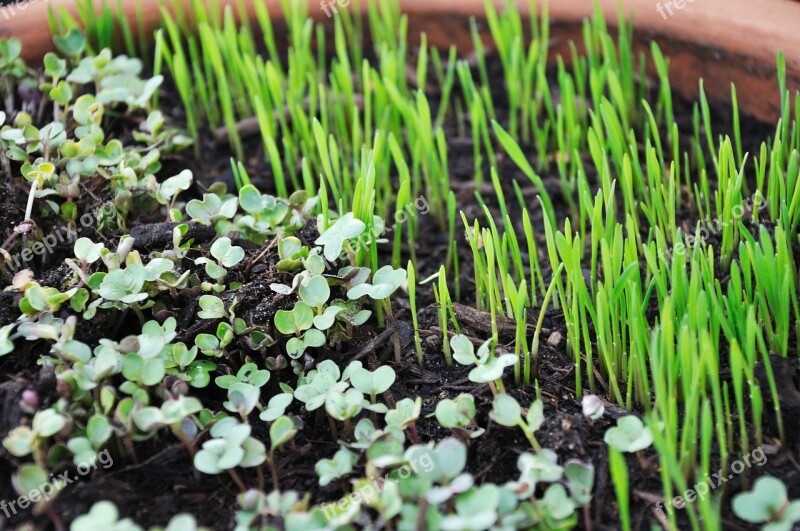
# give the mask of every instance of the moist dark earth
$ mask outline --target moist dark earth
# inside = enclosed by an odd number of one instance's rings
[[[331,359],[341,367],[358,358],[372,370],[382,363],[394,366],[398,380],[383,398],[389,405],[403,398],[421,396],[424,405],[417,428],[421,441],[438,440],[451,434],[429,418],[439,400],[463,393],[473,393],[479,413],[477,423],[488,430],[480,438],[468,441],[470,456],[468,468],[478,482],[502,483],[517,477],[517,455],[530,449],[522,432],[495,425],[488,418],[492,397],[488,386],[474,384],[467,378],[468,368],[444,364],[441,336],[431,290],[423,285],[416,290],[425,367],[417,366],[408,300],[402,294],[394,299],[396,320],[388,325],[401,336],[403,362],[396,365],[388,334],[371,321],[356,329],[354,339],[337,350],[316,349],[316,360]],[[135,445],[135,456],[125,452],[121,444],[109,444],[114,466],[98,469],[68,486],[56,500],[53,511],[65,525],[103,498],[114,502],[122,513],[144,526],[162,525],[178,512],[191,512],[201,525],[222,529],[233,527],[238,489],[228,475],[208,476],[196,471],[186,449],[166,430],[154,438]],[[580,528],[611,529],[620,527],[603,434],[617,419],[628,412],[607,402],[604,418],[594,423],[581,414],[580,398],[574,394],[574,358],[567,352],[565,324],[560,310],[547,311],[535,372],[545,406],[545,425],[536,433],[543,447],[556,450],[561,462],[573,457],[596,465],[596,484],[588,520],[578,517]],[[344,494],[342,482],[319,488],[314,466],[319,459],[331,457],[339,448],[322,413],[307,413],[296,401],[288,412],[301,418],[304,424],[292,447],[279,453],[277,463],[281,488],[311,493],[313,503],[337,500]],[[17,341],[15,352],[0,358],[0,439],[25,418],[18,404],[24,388],[37,389],[43,408],[56,401],[59,393],[53,369],[37,364],[38,357],[50,351],[45,341]],[[755,473],[768,473],[783,480],[793,497],[800,496],[800,472],[798,446],[800,403],[794,361],[773,358],[791,445],[780,447],[773,417],[765,419],[764,439],[768,462]],[[268,288],[281,275],[273,268],[278,258],[272,250],[250,263],[263,249],[243,240],[233,242],[247,250],[247,258],[231,274],[243,285],[238,294],[241,306],[267,320],[287,303]],[[190,193],[201,196],[203,187],[220,180],[234,188],[227,146],[215,143],[213,131],[205,130],[200,140],[202,157],[196,160],[189,150],[165,162],[161,176],[172,175],[185,168],[193,170],[196,183]],[[633,528],[648,529],[654,520],[652,505],[663,497],[657,457],[652,448],[644,452],[643,460],[628,456]],[[446,125],[451,184],[468,219],[484,218],[474,196],[472,138],[458,138],[454,124]],[[460,238],[461,299],[455,314],[465,334],[481,341],[489,337],[489,316],[474,309],[474,285],[469,246]],[[92,345],[104,337],[117,340],[138,330],[136,317],[99,313],[93,321],[81,321],[77,338]],[[171,247],[172,226],[158,214],[129,221],[129,229],[137,239],[136,246],[143,254]],[[62,288],[72,275],[62,260],[72,254],[72,246],[67,242],[27,264],[41,283]],[[28,191],[21,179],[5,175],[0,184],[0,226],[9,227],[22,220]],[[446,232],[421,231],[417,243],[418,279],[436,273],[450,241]],[[198,294],[185,292],[172,310],[179,323],[179,341],[191,342],[195,335],[216,327],[216,322],[196,319]],[[275,192],[260,139],[245,138],[246,167],[254,184],[264,192]],[[524,195],[533,199],[536,190],[510,160],[497,160],[507,197],[514,197],[512,181],[516,179]],[[19,461],[0,449],[0,500],[16,498],[10,479]],[[560,179],[555,172],[542,177],[557,211],[560,225],[570,211],[562,196]],[[744,119],[744,146],[751,151],[773,132],[767,125]],[[0,291],[0,326],[18,318],[19,294]],[[94,208],[103,201],[103,179],[83,183],[82,209]],[[48,515],[33,516],[28,509],[10,517],[8,524],[32,523],[36,528],[54,528],[58,524]],[[224,391],[213,386],[193,391],[207,408],[222,410]],[[162,94],[163,108],[178,125],[182,122],[177,94],[168,83]],[[692,104],[676,101],[675,112],[688,144],[691,134]],[[92,227],[79,227],[78,235],[113,246],[122,233],[99,233]],[[295,382],[290,368],[272,377],[261,393],[264,400],[278,392],[278,381]],[[236,373],[246,354],[265,366],[266,357],[243,348],[234,351],[227,370]],[[525,404],[535,399],[535,387],[516,388],[507,375],[508,391]],[[747,486],[755,476],[747,470],[727,483],[728,496]],[[209,243],[216,235],[207,227],[192,225],[191,234],[197,244]],[[730,127],[729,113],[720,107],[711,113],[721,133]],[[544,246],[544,231],[540,209],[530,212],[541,250]],[[679,216],[686,228],[695,226],[698,214],[685,205]],[[479,190],[501,225],[492,187]],[[492,92],[500,117],[506,104],[503,88],[497,85]],[[254,436],[267,440],[267,426],[253,415]],[[116,122],[115,136],[124,137],[136,125],[122,120]],[[260,484],[254,470],[239,470],[246,485]],[[519,206],[512,200],[508,208],[512,220],[521,221]],[[513,346],[513,326],[509,335],[501,323],[501,342]],[[36,219],[44,231],[58,229],[45,219]],[[382,249],[384,264],[390,262],[391,248]],[[790,337],[790,351],[796,352],[797,337]],[[489,63],[495,72],[501,72],[498,60]],[[313,226],[305,229],[311,241],[315,236]],[[438,94],[428,95],[435,110]],[[723,519],[724,528],[740,526]],[[545,278],[550,274],[549,265],[543,265]],[[765,404],[766,415],[771,415],[772,407]],[[718,457],[711,470],[721,467]]]

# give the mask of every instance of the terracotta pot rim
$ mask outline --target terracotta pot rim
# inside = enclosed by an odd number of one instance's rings
[[[778,52],[784,51],[790,88],[800,87],[800,33],[790,21],[800,21],[800,3],[783,0],[621,0],[623,12],[632,17],[637,48],[647,50],[650,40],[657,40],[671,61],[671,80],[678,94],[688,98],[696,97],[698,78],[703,77],[710,100],[729,101],[731,81],[736,83],[740,106],[744,113],[763,120],[775,120],[779,115],[779,98],[775,65]],[[462,50],[472,47],[467,22],[469,17],[483,18],[485,0],[400,0],[401,11],[408,14],[413,28],[427,32],[429,42],[441,45],[457,44]],[[19,37],[22,41],[25,58],[35,62],[53,47],[46,20],[48,7],[65,7],[75,12],[75,0],[29,0],[30,3],[0,8],[0,37]],[[553,35],[557,42],[581,41],[580,28],[581,21],[592,15],[594,5],[588,0],[550,0],[550,17],[554,24]],[[160,17],[158,0],[125,0],[125,9],[131,12],[138,1],[144,4],[145,26],[149,28],[155,25]],[[618,0],[597,0],[611,26],[616,24]],[[280,0],[264,0],[275,21],[280,20]],[[311,0],[308,12],[320,21],[327,18],[321,7]],[[527,14],[530,6],[528,0],[516,0],[522,13]],[[324,0],[330,3],[339,1],[349,9],[350,0]],[[221,0],[221,4],[234,3],[234,0]],[[372,0],[361,0],[362,8]],[[494,0],[500,7],[504,0]],[[103,0],[93,0],[99,6]]]

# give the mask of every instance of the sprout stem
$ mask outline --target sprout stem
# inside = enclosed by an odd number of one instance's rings
[[[270,469],[272,480],[273,489],[276,491],[280,491],[277,469],[275,465],[274,458],[274,452],[270,450],[269,458],[268,456],[267,462]]]
[[[238,474],[235,469],[228,469],[228,473],[242,493],[247,491],[247,487]]]

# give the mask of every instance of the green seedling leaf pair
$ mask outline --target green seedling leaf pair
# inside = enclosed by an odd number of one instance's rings
[[[350,373],[350,381],[352,386],[356,389],[372,398],[373,404],[377,395],[383,393],[389,389],[395,381],[396,377],[395,370],[388,366],[382,366],[374,371],[370,371],[364,368],[357,368]]]
[[[258,388],[263,387],[269,380],[271,375],[269,371],[264,369],[259,369],[255,363],[245,363],[239,370],[236,375],[225,375],[217,377],[215,380],[216,385],[223,389],[229,389],[234,384],[238,382],[242,383],[246,383]]]
[[[430,466],[418,467],[416,471],[417,476],[423,480],[442,485],[447,485],[461,474],[466,466],[467,450],[464,443],[452,437],[448,437],[434,445],[433,444],[412,446],[405,451],[405,460],[412,463],[430,463]]]
[[[390,428],[396,428],[401,430],[405,430],[411,426],[418,420],[421,413],[422,401],[421,396],[415,399],[405,398],[397,402],[396,407],[386,412],[385,417],[386,424]]]
[[[279,231],[282,226],[289,225],[294,221],[289,217],[293,215],[293,204],[289,201],[266,194],[261,194],[252,184],[246,184],[239,189],[239,204],[247,214],[239,219],[238,224],[245,232],[252,235],[256,240],[260,240]],[[302,204],[296,206],[302,211]],[[297,223],[302,224],[299,220],[293,220]]]
[[[34,513],[47,507],[59,494],[63,490],[67,483],[65,480],[58,476],[53,477],[46,469],[38,465],[29,463],[21,465],[11,479],[15,492],[30,493],[42,488],[43,485],[50,485],[51,490],[48,497],[41,497],[37,500],[31,499]]]
[[[289,521],[297,522],[291,518],[295,515],[305,515],[294,511],[300,501],[298,493],[294,491],[283,492],[273,491],[268,494],[254,488],[238,495],[238,502],[241,510],[237,512],[236,521],[238,526],[243,526],[247,529],[257,526],[265,514],[277,515]],[[307,529],[317,528],[317,522],[308,522],[304,520],[301,524]],[[325,522],[324,516],[319,524],[324,526]]]
[[[263,410],[259,416],[260,419],[267,422],[272,422],[284,415],[287,408],[292,402],[294,398],[293,393],[279,393],[271,398],[268,403],[266,409]]]
[[[524,453],[518,458],[517,465],[520,472],[520,477],[518,481],[512,483],[512,488],[520,499],[524,499],[533,496],[538,484],[544,482],[551,483],[561,480],[564,470],[558,463],[558,459],[557,455],[554,451],[547,449],[540,449],[536,454]]]
[[[332,337],[343,334],[348,337],[350,328],[364,323],[371,316],[371,311],[361,309],[356,301],[333,300],[326,306],[331,295],[329,280],[322,275],[325,268],[324,260],[313,252],[297,263],[305,266],[306,270],[294,276],[291,286],[277,283],[269,285],[272,290],[283,295],[290,295],[297,289],[301,299],[292,310],[279,310],[275,317],[275,325],[279,332],[288,335],[297,335],[298,339],[290,339],[288,346],[293,357],[300,357],[307,347],[317,347],[323,345],[324,335],[320,333],[331,329],[338,319],[342,326],[342,330],[337,329]],[[344,268],[333,282],[355,283],[369,277],[369,268]],[[292,238],[280,240],[286,242]]]
[[[218,297],[211,295],[202,295],[199,301],[199,305],[201,309],[197,314],[201,319],[223,319],[227,317],[227,313],[224,302]]]
[[[632,415],[628,415],[618,419],[616,426],[607,430],[604,436],[604,441],[610,446],[621,452],[628,452],[635,453],[647,448],[653,443],[653,437],[649,427],[645,427],[640,418]]]
[[[239,414],[245,422],[247,417],[259,403],[260,395],[260,388],[249,383],[237,381],[228,387],[228,401],[222,403],[226,410]]]
[[[238,201],[236,197],[228,198],[223,200],[218,194],[208,193],[204,195],[202,200],[193,199],[186,204],[186,212],[192,220],[208,225],[212,225],[219,220],[226,219],[233,219],[236,214]]]
[[[270,427],[270,451],[273,452],[288,443],[294,438],[298,431],[297,427],[292,419],[286,416],[281,416],[272,423]]]
[[[201,472],[212,475],[238,467],[248,468],[258,466],[266,461],[266,448],[261,442],[250,436],[251,428],[248,424],[239,424],[234,418],[226,418],[216,423],[211,429],[211,439],[203,443],[202,449],[195,454],[194,465]]]
[[[485,430],[481,428],[469,430],[473,425],[476,413],[476,409],[474,397],[470,394],[462,393],[454,399],[445,399],[438,402],[434,413],[437,420],[441,426],[453,430],[462,430],[469,434],[470,438],[475,438],[483,434]]]
[[[160,383],[166,373],[165,365],[162,359],[158,358],[153,358],[147,359],[136,353],[129,353],[122,357],[122,374],[128,382],[124,382],[138,391],[138,387],[149,387]],[[127,387],[121,387],[124,391]]]
[[[382,404],[375,404],[375,396],[389,388],[394,380],[394,371],[385,366],[373,372],[362,368],[360,362],[353,362],[342,375],[337,366],[328,359],[320,363],[316,371],[311,371],[294,393],[295,398],[304,403],[309,411],[315,410],[324,404],[327,412],[334,420],[348,421],[357,415],[365,408],[382,413],[386,413],[386,407]],[[370,394],[372,402],[365,401],[365,393]]]
[[[232,326],[226,322],[222,322],[218,324],[215,335],[206,333],[198,334],[195,339],[195,344],[205,356],[220,357],[224,355],[224,349],[234,340],[234,331]]]
[[[375,300],[384,300],[391,296],[405,281],[407,273],[405,269],[395,269],[388,265],[379,269],[373,276],[371,283],[364,282],[349,289],[347,294],[349,299],[354,300],[358,299],[366,295]]]
[[[485,530],[491,528],[497,521],[499,517],[499,510],[503,493],[500,487],[492,484],[486,484],[458,494],[455,499],[455,514],[446,516],[441,520],[440,528],[445,531],[454,531],[465,529]]]
[[[297,336],[289,339],[286,346],[287,354],[293,359],[301,358],[308,348],[314,348],[323,346],[327,340],[325,334],[317,328],[313,328],[315,323],[320,324],[323,329],[330,327],[333,319],[341,309],[335,308],[326,313],[315,316],[313,307],[304,301],[298,301],[292,310],[279,310],[276,314],[274,320],[275,326],[281,334]],[[313,278],[319,278],[321,283],[312,283],[305,292],[308,299],[317,303],[325,297],[325,292],[329,293],[326,280],[322,276]],[[321,284],[325,284],[324,289]]]
[[[318,311],[320,310],[330,297],[330,288],[326,279],[320,275],[316,275],[307,278],[299,285],[299,294],[302,300],[307,304]]]
[[[800,500],[789,500],[786,485],[780,480],[770,476],[764,476],[757,479],[751,491],[737,494],[733,499],[732,505],[734,513],[741,519],[754,524],[764,524],[761,529],[767,531],[790,531],[800,520]]]
[[[174,317],[170,317],[165,320],[163,324],[153,320],[147,322],[143,325],[141,334],[134,336],[129,336],[120,343],[120,348],[124,351],[136,353],[144,359],[152,359],[161,355],[165,348],[177,335],[176,329],[177,325],[177,321]]]
[[[231,239],[227,237],[218,238],[211,247],[211,256],[213,256],[222,267],[233,267],[244,259],[244,250],[240,247],[231,244]]]
[[[373,444],[379,441],[385,442],[390,441],[399,443],[399,451],[392,454],[401,457],[404,450],[403,445],[404,437],[401,431],[396,429],[378,430],[370,418],[363,418],[356,424],[353,434],[356,441],[349,443],[349,447],[360,450],[367,450],[371,448]],[[371,460],[376,456],[368,451]]]
[[[467,336],[459,334],[452,338],[450,344],[453,351],[453,357],[459,364],[467,366],[475,365],[469,374],[470,380],[476,383],[488,383],[501,379],[506,367],[512,366],[519,362],[518,357],[513,354],[505,354],[498,356],[493,356],[490,351],[491,340],[488,340],[481,345],[476,354],[473,344]]]
[[[27,86],[44,98],[40,111],[51,105],[53,121],[38,128],[33,122],[42,118],[42,113],[15,112],[14,124],[2,128],[0,139],[6,158],[22,163],[21,174],[33,183],[25,218],[30,220],[34,198],[47,198],[48,205],[66,221],[75,222],[79,216],[74,199],[80,195],[80,181],[100,173],[113,193],[118,216],[116,220],[102,220],[101,225],[108,221],[124,227],[125,217],[135,203],[151,206],[148,202],[137,202],[140,196],[156,197],[158,185],[154,175],[160,168],[160,153],[187,145],[175,129],[166,127],[158,140],[147,145],[125,146],[119,139],[105,140],[104,119],[111,114],[131,112],[145,106],[164,79],[159,75],[141,80],[142,61],[123,56],[113,57],[108,48],[91,57],[84,57],[84,48],[72,47],[77,53],[66,58],[50,53],[44,57],[44,77],[14,80],[9,78],[20,66],[22,75],[28,74],[20,57],[4,59],[0,71],[5,71],[6,87],[10,93]],[[134,139],[140,138],[137,132],[133,132]],[[56,196],[67,200],[59,203]]]
[[[197,344],[189,349],[184,343],[180,342],[174,344],[168,345],[165,350],[165,367],[167,374],[175,375],[193,387],[200,388],[206,387],[210,382],[210,373],[218,368],[215,363],[205,360],[195,360],[198,353],[198,348]],[[212,354],[216,354],[215,350]]]
[[[349,240],[357,237],[363,234],[366,228],[364,222],[359,219],[355,218],[353,213],[349,212],[341,217],[332,225],[325,230],[315,242],[315,244],[323,246],[323,254],[326,260],[333,262],[337,261],[342,254],[343,250],[346,250],[345,244]]]
[[[159,110],[153,110],[148,115],[144,124],[140,125],[140,130],[132,132],[133,138],[138,142],[148,145],[160,145],[164,151],[171,152],[187,148],[193,144],[194,140],[183,131],[166,126],[166,121],[163,113]],[[187,169],[177,176],[177,181],[173,181],[164,189],[160,199],[156,197],[160,204],[172,206],[179,192],[188,189],[191,183],[191,172],[188,173],[189,178],[187,183]],[[169,208],[170,218],[174,220],[180,220],[181,216],[179,209]],[[169,196],[168,191],[177,184],[179,189]],[[166,197],[168,202],[162,202]]]
[[[315,328],[321,331],[325,331],[331,328],[335,323],[337,316],[344,313],[343,317],[348,316],[347,307],[335,304],[330,305],[322,313],[315,316],[313,320]],[[367,319],[370,314],[367,310]]]
[[[198,413],[203,409],[199,399],[192,397],[181,396],[177,398],[163,402],[160,408],[150,406],[137,410],[133,415],[134,422],[139,429],[146,433],[151,432],[167,426],[173,426],[178,425],[187,418]]]
[[[215,261],[210,260],[207,258],[199,258],[195,260],[195,264],[200,265],[205,265],[205,271],[208,276],[217,281],[225,277],[228,273],[227,269],[238,264],[244,259],[245,255],[244,251],[241,247],[232,245],[230,238],[226,237],[222,237],[217,239],[211,247],[210,252]]]
[[[120,519],[118,510],[112,502],[108,501],[99,501],[92,506],[88,513],[79,516],[75,519],[70,527],[70,531],[91,531],[97,529],[112,529],[116,531],[142,531],[141,527],[134,523],[133,519],[127,518]]]
[[[276,283],[270,285],[271,289],[277,293],[288,295],[296,291],[303,284],[307,291],[310,287],[311,293],[306,293],[315,300],[306,302],[315,306],[318,304],[317,299],[324,297],[324,292],[315,293],[315,291],[326,289],[320,285],[316,286],[309,286],[309,282],[314,278],[322,276],[326,268],[325,260],[318,253],[318,247],[311,250],[304,246],[300,246],[299,239],[292,237],[284,237],[279,240],[279,254],[281,260],[276,267],[279,271],[294,272],[300,269],[306,269],[293,277],[291,285]],[[295,240],[299,250],[295,250]],[[282,249],[288,254],[281,254]]]
[[[309,372],[298,386],[294,392],[294,398],[305,404],[306,410],[311,411],[315,410],[325,404],[327,392],[342,392],[346,390],[349,385],[347,381],[339,381],[342,375],[340,370],[336,364],[331,360],[325,360],[318,364],[316,369]]]
[[[113,428],[110,421],[105,415],[99,414],[95,414],[90,417],[86,424],[84,436],[77,436],[71,437],[66,446],[73,455],[73,463],[77,466],[84,464],[94,464],[98,457],[98,453],[109,439],[113,433]]]
[[[311,254],[309,248],[303,245],[299,238],[282,234],[278,236],[278,255],[280,260],[276,266],[277,270],[291,272],[304,267],[303,261]],[[324,261],[323,263],[323,272],[324,270]]]
[[[66,428],[70,421],[69,417],[55,411],[53,408],[38,411],[34,416],[31,426],[19,426],[13,429],[6,437],[3,441],[3,445],[9,453],[17,457],[23,457],[28,455],[36,449],[42,441],[57,434]]]
[[[528,409],[523,419],[523,411],[516,399],[506,394],[499,394],[494,398],[493,407],[490,413],[490,418],[497,423],[507,427],[520,427],[526,435],[534,449],[539,450],[540,446],[534,434],[542,425],[544,421],[543,402],[539,399],[535,400]]]
[[[74,243],[74,253],[76,258],[83,264],[90,264],[94,263],[101,258],[102,252],[105,248],[104,243],[94,243],[89,238],[81,237]]]
[[[64,303],[75,297],[76,299],[72,304],[85,302],[87,293],[85,289],[77,288],[73,288],[63,293],[56,288],[40,286],[38,283],[31,282],[25,290],[25,295],[20,301],[19,308],[25,315],[34,316],[43,312],[53,313],[58,311]]]
[[[314,323],[314,314],[311,306],[305,302],[299,301],[292,310],[279,310],[275,316],[275,326],[280,333],[287,335],[297,335],[311,328]]]
[[[590,504],[592,499],[592,493],[594,485],[595,469],[593,465],[572,459],[565,464],[564,471],[572,498],[579,506],[586,506]]]
[[[138,525],[130,518],[120,519],[117,507],[111,501],[101,501],[94,503],[88,512],[75,518],[70,527],[70,531],[92,531],[96,529],[102,529],[112,531],[145,531],[142,527]],[[181,513],[172,517],[166,527],[150,527],[149,531],[206,531],[206,528],[199,527],[194,517],[189,514]]]
[[[174,264],[169,260],[162,258],[154,258],[146,266],[133,263],[122,269],[116,269],[103,276],[96,292],[105,300],[126,305],[133,305],[148,300],[149,296],[144,283],[156,281],[163,274],[173,270]]]
[[[324,333],[316,329],[312,328],[305,332],[302,336],[289,339],[286,346],[286,351],[290,358],[294,359],[298,359],[303,356],[308,348],[317,348],[322,346],[325,344],[326,340]]]
[[[376,510],[385,521],[391,520],[401,513],[403,506],[403,501],[399,491],[399,487],[397,483],[391,482],[386,482],[378,495],[373,497],[368,497],[362,501],[367,506]],[[358,492],[362,492],[370,488],[371,482],[366,479],[354,482],[354,490]]]
[[[332,390],[326,393],[325,402],[325,408],[328,415],[334,419],[340,421],[348,421],[358,415],[366,404],[364,394],[356,388],[351,388],[343,391],[337,390]]]
[[[542,512],[543,520],[546,522],[554,521],[558,522],[563,521],[562,525],[566,528],[573,527],[574,523],[569,519],[574,515],[575,511],[578,506],[575,502],[569,495],[566,489],[563,485],[556,483],[548,487],[543,497],[537,504],[537,508]],[[553,527],[560,527],[560,525],[553,525]]]
[[[156,200],[161,204],[169,207],[171,211],[180,193],[189,189],[193,181],[193,175],[191,170],[184,170],[176,175],[168,178],[161,182],[156,192]],[[171,212],[170,218],[175,219]]]
[[[319,486],[324,487],[338,479],[345,477],[353,472],[353,468],[359,456],[345,448],[340,448],[331,459],[323,459],[317,462],[315,466],[315,470],[319,478]]]

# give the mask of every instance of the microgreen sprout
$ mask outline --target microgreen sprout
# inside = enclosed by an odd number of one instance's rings
[[[137,525],[129,518],[120,519],[118,510],[112,502],[108,501],[101,501],[94,504],[88,512],[76,518],[70,527],[70,531],[86,531],[99,528],[108,529],[112,529],[116,531],[142,531],[141,527]]]
[[[738,494],[733,498],[732,506],[735,514],[740,518],[750,523],[759,524],[765,524],[761,529],[778,530],[790,530],[800,519],[800,500],[789,501],[786,487],[779,479],[769,476],[765,476],[756,480],[751,491]]]
[[[474,420],[476,413],[476,409],[474,397],[469,394],[463,393],[458,395],[455,399],[445,399],[438,402],[435,411],[435,417],[441,426],[453,430],[457,433],[462,432],[467,434],[472,438],[478,437],[485,432],[482,428],[474,428]]]
[[[3,446],[13,455],[20,457],[25,456],[38,451],[44,441],[62,431],[68,424],[69,418],[61,414],[51,408],[37,412],[33,419],[31,426],[20,426],[12,430],[3,441]]]
[[[496,386],[503,391],[502,377],[505,368],[518,363],[518,357],[512,354],[492,355],[490,348],[491,340],[488,340],[481,345],[476,354],[474,346],[467,336],[459,334],[452,338],[453,357],[459,364],[467,366],[475,366],[469,373],[470,380],[477,383],[490,383],[492,387]]]
[[[323,459],[317,462],[314,469],[319,477],[319,484],[324,487],[333,481],[349,474],[353,471],[353,467],[356,461],[357,455],[345,448],[340,448],[331,459]]]
[[[536,399],[524,413],[516,399],[506,394],[499,394],[494,399],[490,417],[493,421],[507,427],[517,427],[521,428],[528,439],[531,445],[535,450],[539,451],[541,447],[535,436],[535,432],[541,427],[544,422],[543,405],[541,401]]]
[[[314,243],[323,246],[325,259],[332,262],[336,260],[345,250],[351,257],[351,262],[353,262],[353,250],[348,241],[359,236],[364,232],[366,226],[363,221],[354,217],[353,213],[347,213],[324,231]]]
[[[215,261],[204,258],[199,258],[195,260],[195,264],[200,265],[204,265],[206,274],[211,278],[218,281],[226,277],[228,273],[227,269],[239,264],[244,258],[245,254],[242,248],[237,246],[232,245],[231,240],[227,237],[222,237],[217,239],[211,247],[210,252]]]
[[[385,417],[387,426],[391,428],[398,428],[402,430],[409,429],[413,441],[419,442],[419,438],[416,427],[416,423],[421,413],[422,399],[418,397],[414,400],[409,398],[405,398],[397,402],[396,407],[386,412]]]
[[[582,398],[582,411],[584,416],[593,421],[599,420],[603,415],[605,411],[605,407],[602,400],[598,396],[587,394]]]
[[[395,371],[390,366],[383,366],[373,371],[362,368],[355,369],[349,376],[351,385],[361,392],[370,396],[370,400],[374,405],[377,395],[383,393],[389,389],[395,381],[396,377]]]
[[[406,270],[402,269],[394,269],[392,266],[388,265],[381,268],[375,272],[370,283],[366,282],[361,283],[352,287],[348,290],[347,295],[350,300],[356,300],[366,295],[375,300],[380,301],[382,309],[391,317],[392,315],[391,303],[389,298],[406,280]],[[401,356],[399,339],[396,333],[392,335],[395,349],[395,360],[398,364],[401,363]]]
[[[618,419],[617,425],[607,430],[604,437],[605,443],[620,451],[635,453],[647,448],[652,444],[653,438],[649,427],[645,427],[640,418],[633,415],[627,415]]]
[[[245,492],[246,488],[234,469],[240,466],[244,468],[259,466],[266,460],[266,448],[261,442],[250,436],[251,428],[248,424],[238,424],[234,418],[226,418],[216,423],[210,430],[211,439],[203,443],[202,449],[197,452],[194,457],[194,467],[207,474],[217,474],[223,471],[228,471],[241,490]]]
[[[191,170],[185,170],[177,175],[167,178],[160,184],[156,193],[156,198],[159,203],[168,207],[168,216],[167,221],[176,220],[180,220],[180,211],[175,209],[175,203],[180,192],[188,190],[191,186],[193,178]]]

